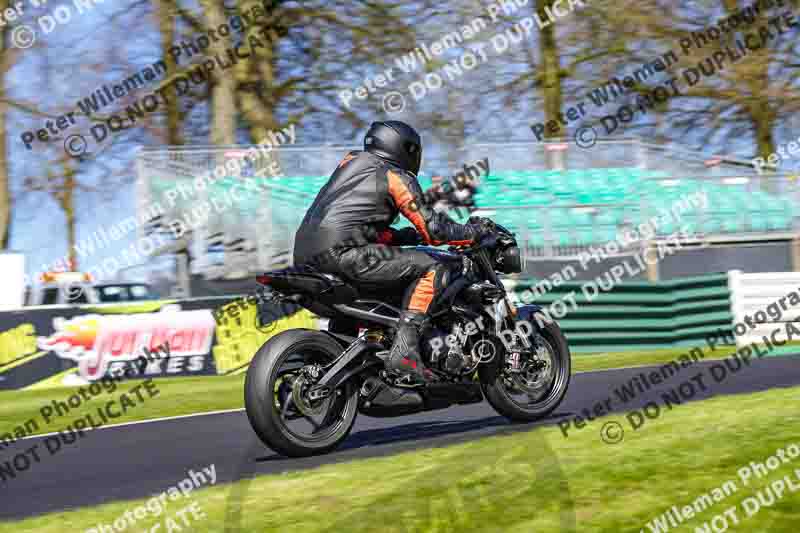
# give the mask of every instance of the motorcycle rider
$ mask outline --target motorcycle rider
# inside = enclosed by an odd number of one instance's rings
[[[397,385],[417,386],[439,380],[435,374],[425,367],[420,356],[419,337],[433,302],[460,272],[461,264],[454,266],[439,262],[423,251],[400,246],[424,243],[431,245],[469,245],[492,230],[491,222],[483,219],[478,223],[459,224],[427,204],[416,175],[420,168],[422,152],[421,138],[412,127],[400,121],[384,121],[371,124],[364,140],[364,150],[350,152],[342,160],[307,212],[296,234],[294,250],[294,265],[307,264],[323,272],[338,275],[362,289],[377,291],[404,290],[400,323],[386,365],[388,370],[398,376]],[[389,226],[400,213],[414,225],[399,231]]]

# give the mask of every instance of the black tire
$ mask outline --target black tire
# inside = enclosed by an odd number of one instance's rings
[[[245,386],[245,405],[248,418],[255,432],[266,445],[277,452],[290,457],[302,457],[326,453],[334,449],[349,435],[356,418],[358,399],[358,389],[351,381],[344,385],[342,391],[344,405],[341,411],[341,420],[337,420],[337,425],[331,434],[319,440],[311,440],[300,438],[289,430],[283,422],[280,411],[276,408],[274,394],[282,363],[293,354],[304,353],[312,353],[327,363],[341,355],[343,349],[337,342],[325,334],[315,330],[305,329],[294,329],[277,334],[265,343],[258,351],[251,362],[247,372]]]
[[[544,318],[540,322],[545,325],[539,332],[553,349],[553,355],[559,360],[559,368],[552,384],[541,402],[523,407],[514,401],[508,394],[502,382],[502,376],[499,371],[503,365],[490,365],[481,369],[481,381],[484,394],[488,402],[499,414],[517,422],[529,422],[539,420],[545,417],[555,410],[562,401],[567,391],[571,375],[571,356],[566,339],[556,321],[546,322]]]

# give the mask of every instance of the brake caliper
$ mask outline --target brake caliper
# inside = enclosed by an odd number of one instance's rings
[[[319,411],[321,404],[316,405],[312,404],[331,395],[331,388],[324,386],[315,386],[315,384],[323,374],[323,369],[319,364],[305,365],[300,371],[299,376],[294,380],[292,393],[295,402],[301,410],[307,414]]]
[[[507,359],[508,366],[507,371],[512,374],[519,374],[525,372],[536,372],[547,367],[547,362],[538,356],[538,352],[542,347],[537,338],[533,338],[529,340],[530,348],[522,347],[518,334],[514,335],[514,344],[508,354]]]

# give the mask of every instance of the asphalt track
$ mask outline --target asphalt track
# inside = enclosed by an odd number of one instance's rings
[[[349,438],[338,451],[324,456],[301,459],[284,459],[257,442],[243,411],[152,422],[93,431],[51,456],[45,451],[40,461],[14,479],[0,483],[0,520],[16,519],[54,511],[127,499],[144,498],[161,492],[185,478],[189,469],[197,470],[212,464],[216,466],[217,484],[233,481],[241,476],[242,466],[256,474],[276,473],[375,456],[382,456],[423,447],[441,446],[491,435],[529,429],[535,426],[562,421],[611,398],[612,412],[630,411],[656,399],[661,405],[660,395],[702,371],[706,391],[699,390],[691,402],[712,396],[744,393],[800,385],[800,355],[758,359],[735,373],[730,373],[718,383],[712,379],[709,368],[715,361],[705,361],[686,369],[662,384],[624,403],[613,393],[615,389],[640,373],[658,368],[653,367],[580,373],[573,376],[566,399],[551,418],[535,424],[512,424],[495,413],[486,402],[392,419],[379,419],[360,416]],[[43,438],[32,438],[19,441],[0,452],[0,464],[36,444],[43,449]],[[599,440],[603,421],[595,421],[578,430],[571,426],[570,431],[594,432]],[[624,416],[611,417],[631,432]],[[698,408],[684,405],[675,409]]]

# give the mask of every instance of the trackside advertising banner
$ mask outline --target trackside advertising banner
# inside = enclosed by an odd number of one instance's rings
[[[131,378],[228,374],[243,370],[259,347],[271,336],[290,327],[316,327],[312,314],[297,307],[276,307],[263,312],[270,303],[262,303],[260,318],[256,305],[235,297],[223,297],[175,301],[163,301],[91,306],[48,306],[0,313],[0,390],[85,384],[108,375],[125,375]],[[235,307],[236,314],[225,311]]]

